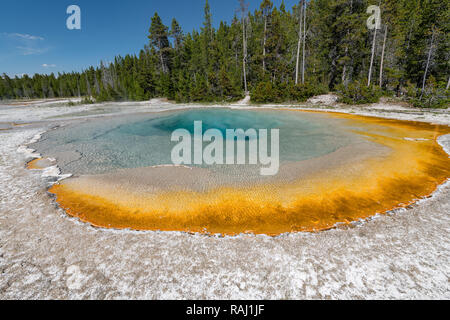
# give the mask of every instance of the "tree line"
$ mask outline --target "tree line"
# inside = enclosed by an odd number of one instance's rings
[[[4,74],[0,78],[0,95],[1,99],[72,97],[93,97],[96,101],[145,100],[156,97],[163,97],[180,102],[236,101],[249,92],[254,102],[303,101],[313,95],[335,91],[348,103],[369,102],[384,94],[410,99],[416,105],[431,106],[449,103],[450,69],[450,1],[443,0],[302,0],[289,11],[283,3],[277,8],[270,0],[263,0],[257,10],[249,12],[245,0],[237,0],[235,16],[231,22],[220,22],[219,27],[214,29],[210,6],[206,0],[203,23],[199,30],[185,33],[175,18],[168,27],[156,12],[151,19],[147,45],[136,55],[118,56],[110,63],[88,68],[82,72],[15,77],[11,78]],[[374,4],[380,6],[382,22],[379,29],[369,30],[367,26],[367,8]]]

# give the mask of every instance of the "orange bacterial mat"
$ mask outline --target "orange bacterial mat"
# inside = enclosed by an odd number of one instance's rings
[[[143,192],[121,188],[113,184],[91,184],[80,178],[69,179],[53,186],[50,190],[58,203],[68,214],[98,227],[143,230],[180,231],[232,235],[247,233],[274,235],[291,232],[318,231],[332,228],[339,223],[347,224],[414,203],[418,199],[428,196],[450,177],[450,158],[437,142],[439,136],[450,133],[450,127],[417,122],[402,121],[335,113],[327,113],[329,117],[341,119],[348,130],[390,150],[387,155],[369,158],[362,161],[317,172],[305,178],[285,183],[276,182],[243,187],[235,186],[222,186],[202,192],[185,190],[175,191]]]

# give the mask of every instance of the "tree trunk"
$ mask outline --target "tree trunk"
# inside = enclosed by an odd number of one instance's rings
[[[449,90],[450,88],[450,76],[448,82],[446,89],[447,90]]]
[[[92,96],[90,84],[88,79],[87,72],[85,76],[86,79],[87,93],[90,98]]]
[[[433,26],[433,30],[430,47],[428,54],[427,62],[422,84],[422,88],[421,99],[422,97],[425,89],[426,81],[430,64],[432,56],[433,49],[434,45],[435,37],[435,29]]]
[[[300,56],[300,53],[303,36],[302,37],[303,12],[303,1],[305,0],[302,0],[300,6],[300,14],[299,19],[300,17],[299,24],[299,33],[297,50],[296,65],[296,70],[295,83],[297,86],[298,82],[299,74]]]
[[[383,74],[384,60],[386,44],[388,30],[388,26],[386,23],[384,39],[383,44],[381,60],[380,70],[379,85],[381,89],[383,82]]]
[[[94,81],[96,93],[98,96],[100,93],[100,89],[98,79],[96,73],[94,73]]]
[[[342,75],[342,84],[346,85],[346,79],[347,69],[347,65],[345,61],[344,63]],[[346,57],[348,56],[348,52],[349,48],[348,49],[348,44],[347,44],[345,49],[345,53],[344,57]],[[347,38],[349,35],[349,30],[347,30]]]
[[[307,2],[303,1],[303,43],[303,49],[302,68],[302,84],[306,83],[305,82],[305,74],[306,48],[306,8],[306,3]]]
[[[375,55],[376,43],[377,30],[375,27],[374,38],[373,36],[372,52],[370,65],[368,79],[368,86],[372,85],[371,84],[372,73],[374,60]]]
[[[344,62],[344,63],[342,77],[342,84],[346,85],[347,66],[346,62]],[[348,57],[349,45],[347,42],[345,49],[345,53],[344,57]],[[353,14],[353,0],[351,0],[350,3],[350,14]],[[347,29],[346,38],[347,39],[349,38],[350,30],[351,29]]]
[[[264,25],[264,32],[263,49],[263,71],[265,75],[266,67],[265,61],[266,53],[266,45],[267,27],[267,16],[265,16]]]
[[[244,13],[242,18],[243,36],[243,67],[244,85],[245,92],[246,94],[248,93],[247,82],[246,68],[247,52],[246,33],[245,18]]]
[[[346,64],[344,64],[342,76],[341,83],[345,85],[347,83],[345,82],[346,76]]]
[[[162,72],[165,73],[165,66],[163,57],[162,53],[161,42],[160,39],[158,42],[160,43],[158,44],[159,50],[160,60],[162,68]]]

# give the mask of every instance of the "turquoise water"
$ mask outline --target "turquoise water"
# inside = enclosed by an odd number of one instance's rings
[[[171,164],[171,151],[177,143],[171,141],[172,132],[177,129],[185,129],[194,134],[194,121],[203,121],[203,131],[210,129],[218,129],[225,135],[226,129],[270,129],[280,129],[280,162],[302,161],[328,154],[351,143],[352,139],[349,134],[341,130],[337,122],[322,115],[288,111],[272,110],[259,111],[222,109],[198,109],[150,114],[132,115],[91,120],[74,124],[46,133],[41,141],[32,146],[45,156],[57,158],[59,165],[64,173],[85,174],[98,174],[124,168],[135,168]]]

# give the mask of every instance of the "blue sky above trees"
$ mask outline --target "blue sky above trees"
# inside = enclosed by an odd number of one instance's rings
[[[204,0],[90,0],[18,0],[16,1],[3,1],[0,5],[0,73],[4,72],[11,76],[25,74],[79,71],[91,65],[98,65],[100,60],[109,61],[119,54],[138,53],[146,43],[151,18],[156,10],[169,27],[173,17],[177,18],[185,33],[202,27]],[[238,6],[238,0],[209,0],[213,17],[214,26],[218,26],[220,20],[230,22]],[[82,30],[70,30],[66,29],[67,7],[73,4],[80,6],[82,11]],[[251,12],[259,7],[261,0],[248,0]],[[285,0],[286,7],[289,11],[298,0]],[[274,0],[274,5],[279,6],[283,0]]]

